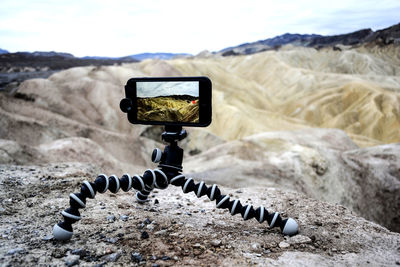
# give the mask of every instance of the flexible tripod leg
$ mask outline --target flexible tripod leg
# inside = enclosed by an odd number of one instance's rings
[[[79,209],[86,207],[86,198],[95,198],[96,192],[100,193],[104,193],[108,190],[113,193],[117,193],[121,187],[121,189],[126,192],[133,188],[140,190],[145,190],[144,177],[140,177],[139,175],[135,175],[133,178],[128,174],[123,175],[120,179],[114,175],[108,177],[104,174],[100,174],[93,183],[86,181],[82,182],[80,193],[70,193],[70,207],[63,211],[61,213],[64,219],[65,220],[54,225],[53,232],[55,239],[60,240],[69,240],[73,234],[72,224],[80,220],[81,218]]]
[[[119,179],[115,174],[108,177],[104,174],[100,174],[93,183],[86,181],[83,182],[79,193],[70,193],[70,207],[63,211],[61,213],[64,219],[65,220],[54,225],[53,232],[54,237],[58,240],[69,240],[73,234],[72,224],[82,219],[78,210],[86,207],[86,198],[95,198],[96,192],[100,193],[104,193],[108,190],[115,194],[121,189],[126,192],[133,188],[137,190],[136,198],[139,203],[146,202],[149,194],[154,188],[163,189],[167,188],[168,184],[167,176],[160,170],[151,170],[149,169],[144,172],[143,176],[135,175],[132,178],[129,174],[125,174]]]
[[[232,216],[240,213],[243,219],[246,220],[254,218],[260,223],[267,221],[270,228],[279,227],[284,235],[294,235],[298,233],[298,224],[293,218],[283,219],[278,212],[269,213],[263,206],[254,209],[252,205],[241,206],[240,200],[230,200],[229,195],[223,195],[217,185],[213,185],[209,187],[202,181],[196,184],[192,178],[186,179],[185,175],[179,174],[171,179],[170,178],[170,183],[175,186],[181,186],[184,193],[194,192],[198,198],[207,195],[211,201],[216,201],[216,207],[222,209],[228,209]]]

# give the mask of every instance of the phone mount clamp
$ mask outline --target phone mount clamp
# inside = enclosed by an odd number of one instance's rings
[[[79,193],[71,193],[69,196],[70,207],[61,212],[64,220],[54,225],[53,232],[55,239],[60,240],[69,240],[73,234],[72,224],[82,219],[78,209],[85,208],[87,198],[93,199],[97,193],[104,193],[108,190],[115,194],[121,189],[126,192],[132,189],[138,190],[136,194],[136,200],[140,203],[144,203],[148,201],[148,197],[150,193],[154,188],[161,189],[166,189],[169,184],[182,187],[183,193],[194,192],[199,198],[205,195],[212,201],[216,201],[216,207],[222,209],[228,209],[232,216],[240,213],[244,220],[254,218],[260,223],[267,221],[270,228],[279,227],[284,235],[294,235],[298,233],[298,224],[293,218],[283,219],[278,212],[269,212],[262,206],[255,209],[252,205],[242,205],[239,200],[231,200],[229,195],[223,195],[217,185],[208,186],[202,181],[196,184],[192,178],[187,178],[182,172],[183,149],[178,146],[178,141],[183,140],[187,136],[187,132],[180,126],[165,126],[165,131],[162,135],[162,139],[169,144],[165,148],[163,152],[159,149],[154,149],[152,155],[152,161],[159,164],[157,169],[147,169],[142,176],[125,174],[119,179],[115,174],[108,177],[104,174],[98,175],[94,182],[84,181],[81,186]]]

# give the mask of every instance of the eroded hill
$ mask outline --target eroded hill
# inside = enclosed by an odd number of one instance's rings
[[[199,123],[199,101],[198,97],[194,97],[187,95],[182,96],[162,96],[158,97],[138,98],[137,101],[138,112],[137,114],[138,120],[143,121],[176,122]]]

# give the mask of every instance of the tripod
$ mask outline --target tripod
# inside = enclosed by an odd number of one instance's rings
[[[158,168],[153,170],[149,169],[144,172],[143,176],[135,175],[132,177],[128,174],[124,174],[120,179],[114,175],[108,177],[104,174],[98,175],[94,182],[83,181],[80,193],[71,193],[69,197],[70,207],[60,213],[65,220],[54,225],[53,232],[55,239],[60,240],[69,240],[73,234],[72,224],[82,219],[78,210],[86,207],[86,198],[94,199],[96,192],[104,193],[108,190],[115,194],[121,189],[126,192],[133,188],[137,190],[136,199],[140,204],[146,202],[150,193],[154,188],[161,189],[166,189],[169,184],[182,187],[184,193],[194,192],[199,198],[205,195],[212,201],[216,201],[216,208],[228,209],[232,216],[240,213],[244,220],[254,218],[260,223],[267,221],[270,228],[279,227],[284,235],[295,235],[298,231],[298,224],[293,218],[282,219],[278,212],[269,213],[262,205],[255,210],[252,205],[242,205],[239,200],[230,200],[229,195],[223,195],[217,185],[213,185],[209,187],[202,181],[196,184],[192,178],[186,178],[182,171],[183,149],[178,146],[178,141],[183,140],[187,136],[187,132],[180,126],[165,126],[165,131],[162,135],[162,139],[170,144],[165,147],[164,152],[157,148],[153,150],[152,159],[153,163],[159,163]]]

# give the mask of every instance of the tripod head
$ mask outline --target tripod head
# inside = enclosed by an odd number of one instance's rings
[[[186,130],[182,129],[182,126],[165,126],[165,130],[162,134],[162,140],[170,144],[165,147],[164,152],[157,148],[153,150],[152,157],[152,161],[155,163],[159,163],[158,167],[164,171],[170,174],[175,174],[181,172],[183,168],[182,166],[183,156],[183,149],[178,146],[178,141],[180,141],[187,137],[187,133]]]

